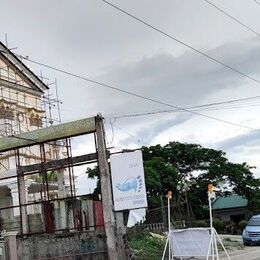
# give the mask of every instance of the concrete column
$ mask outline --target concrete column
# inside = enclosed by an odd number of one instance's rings
[[[98,165],[100,177],[101,189],[103,211],[104,217],[104,221],[106,236],[107,247],[108,253],[108,260],[122,260],[126,259],[122,250],[122,245],[121,236],[117,237],[117,229],[115,217],[115,213],[113,209],[112,190],[111,184],[110,171],[107,158],[103,120],[101,116],[96,116],[96,131],[97,143]]]
[[[64,198],[66,197],[65,180],[64,170],[62,168],[61,170],[57,170],[58,178],[58,194],[59,198]],[[60,229],[66,229],[67,227],[67,220],[66,207],[65,202],[66,201],[63,200],[59,201],[60,213]]]
[[[59,198],[64,198],[68,197],[65,195],[67,195],[65,183],[65,171],[64,169],[60,169],[55,172],[57,172],[58,182],[58,194]],[[60,222],[59,220],[60,225],[60,229],[65,229],[69,226],[67,226],[67,222],[66,205],[64,200],[60,200],[62,201],[59,201],[60,215]],[[53,148],[55,149],[56,160],[62,159],[62,155],[61,150],[63,147],[59,145],[63,144],[60,142],[59,144],[57,141],[57,145]]]
[[[17,183],[13,184],[9,184],[8,187],[9,187],[11,191],[12,201],[12,205],[15,206],[19,206],[19,199],[18,188]],[[13,208],[13,214],[14,218],[15,216],[19,216],[20,215],[20,211],[19,207],[15,207],[17,208]]]
[[[125,245],[124,241],[126,233],[126,228],[124,225],[124,223],[123,212],[115,212],[116,221],[117,229],[116,238],[117,236],[117,244],[118,254],[118,258],[123,260],[124,259],[128,259],[126,254]]]
[[[8,258],[8,260],[18,260],[17,247],[17,240],[16,238],[17,232],[7,232],[3,234],[3,236],[5,240],[7,246],[6,246]]]
[[[24,176],[19,176],[19,185],[20,191],[19,189],[20,204],[22,205],[27,203],[27,199],[28,187],[25,183],[25,181]],[[28,227],[28,221],[27,210],[26,206],[21,206],[21,212],[22,228],[22,232],[23,234],[27,234],[29,230]]]

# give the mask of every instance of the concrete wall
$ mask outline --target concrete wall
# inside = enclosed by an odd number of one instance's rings
[[[56,235],[34,235],[27,237],[17,237],[18,259],[24,260],[39,259],[60,259],[57,257],[65,257],[61,259],[76,260],[103,260],[107,259],[106,248],[105,234],[101,231],[89,231],[87,232],[79,232]]]
[[[221,219],[223,221],[231,221],[232,216],[239,216],[244,215],[244,219],[242,220],[245,220],[246,214],[247,213],[245,208],[237,208],[233,209],[227,209],[213,210],[213,217]]]

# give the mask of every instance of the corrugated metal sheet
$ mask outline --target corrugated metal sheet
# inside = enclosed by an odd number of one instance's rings
[[[102,202],[100,201],[93,201],[94,212],[95,220],[95,226],[97,227],[104,226],[104,219],[102,206]]]
[[[55,231],[55,222],[54,207],[53,203],[45,202],[41,205],[43,205],[44,221],[45,231],[47,233],[54,233]]]
[[[222,209],[235,208],[246,207],[249,201],[241,196],[234,194],[231,195],[226,197],[217,197],[214,202],[213,200],[212,207],[213,210]]]

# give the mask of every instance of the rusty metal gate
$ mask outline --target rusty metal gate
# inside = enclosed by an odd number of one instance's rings
[[[7,260],[6,256],[5,243],[4,238],[0,233],[0,260]]]

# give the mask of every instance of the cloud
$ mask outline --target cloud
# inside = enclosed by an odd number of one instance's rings
[[[143,126],[139,129],[137,131],[135,134],[138,138],[139,139],[143,141],[145,143],[142,145],[149,145],[152,141],[158,134],[162,133],[170,128],[175,126],[180,125],[187,121],[191,116],[190,114],[180,114],[173,118],[172,118],[157,120],[149,124],[150,125]],[[127,146],[133,143],[133,137],[129,137],[120,142],[124,145]]]
[[[208,97],[221,92],[225,92],[228,89],[236,90],[240,87],[249,83],[255,85],[252,81],[218,64],[213,63],[205,58],[188,51],[177,57],[171,54],[163,52],[144,57],[136,62],[126,63],[108,68],[97,79],[122,89],[177,106],[183,107],[200,104],[207,101]],[[144,111],[167,109],[167,107],[159,104],[107,89],[97,89],[93,92],[89,93],[91,101],[89,105],[96,108],[104,114],[129,114]],[[260,67],[260,43],[252,40],[248,40],[241,42],[235,42],[204,51],[224,62],[251,75],[258,74]],[[131,120],[131,124],[137,126],[141,129],[136,131],[136,135],[141,136],[146,132],[145,136],[149,141],[159,133],[171,127],[172,123],[180,118],[173,116],[169,120],[167,115],[157,115],[159,116],[136,118],[135,120]],[[124,122],[125,126],[129,125],[129,120]],[[185,117],[186,119],[180,122],[180,124],[190,119]],[[147,136],[147,128],[152,136]],[[127,138],[124,143],[129,143],[129,138]],[[223,100],[227,99],[223,93]],[[163,127],[157,126],[162,123]]]
[[[260,166],[259,162],[260,144],[260,132],[258,131],[250,131],[250,132],[243,134],[235,136],[236,137],[229,138],[216,144],[215,148],[220,149],[227,152],[227,155],[229,159],[233,162],[239,162],[237,163],[246,162],[252,166],[256,166],[256,169],[252,169],[256,176],[260,178]]]
[[[218,143],[215,145],[221,149],[231,151],[229,150],[234,150],[239,148],[250,147],[256,147],[260,145],[260,132],[258,131],[251,131],[251,132],[233,137]]]
[[[216,64],[201,56],[190,51],[188,51],[177,57],[174,56],[169,53],[160,53],[150,56],[145,56],[140,60],[135,62],[112,66],[101,75],[97,79],[127,91],[134,92],[144,96],[152,98],[178,106],[195,105],[203,101],[209,95],[224,89],[231,88],[235,88],[244,84],[248,79],[220,65]],[[253,41],[246,41],[245,43],[237,42],[230,44],[217,47],[206,52],[224,62],[253,75],[259,72],[260,66],[259,62],[260,58],[260,44]],[[106,111],[111,113],[135,111],[163,107],[160,105],[121,93],[110,90],[98,89],[94,92],[89,94],[96,99],[90,105],[101,108],[99,111]]]

